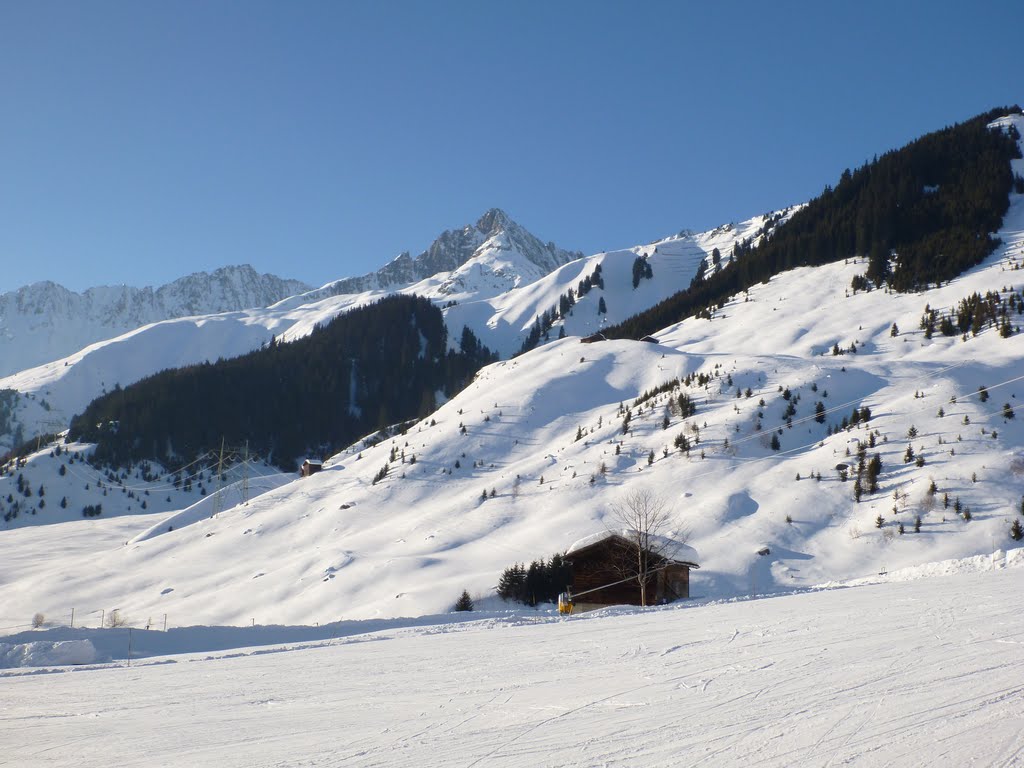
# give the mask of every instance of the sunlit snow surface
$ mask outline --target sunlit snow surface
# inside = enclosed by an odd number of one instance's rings
[[[793,594],[774,598],[639,610],[620,609],[565,619],[525,613],[494,615],[467,623],[392,628],[305,643],[144,658],[125,666],[127,630],[108,630],[98,645],[121,648],[118,659],[106,665],[0,672],[0,749],[6,763],[19,766],[461,766],[906,766],[1021,765],[1024,760],[1024,616],[1013,597],[1024,589],[1023,558],[999,554],[985,572]],[[251,638],[284,636],[281,629],[255,627]],[[134,633],[139,648],[163,633]],[[187,649],[187,629],[178,638]]]

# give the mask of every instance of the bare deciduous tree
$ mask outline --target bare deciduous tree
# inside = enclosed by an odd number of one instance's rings
[[[672,540],[666,538],[672,518],[671,510],[664,499],[646,490],[633,490],[611,507],[611,518],[619,529],[614,532],[626,539],[629,549],[618,568],[626,578],[635,578],[639,586],[642,606],[647,606],[647,582],[655,567],[668,555],[667,549],[673,545]]]

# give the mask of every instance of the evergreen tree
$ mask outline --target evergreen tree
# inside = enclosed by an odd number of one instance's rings
[[[497,594],[504,599],[509,600],[522,601],[525,594],[525,580],[526,572],[524,567],[521,563],[517,563],[512,566],[505,569],[499,580],[497,588]]]
[[[467,590],[463,590],[454,607],[454,611],[474,611],[474,604]]]

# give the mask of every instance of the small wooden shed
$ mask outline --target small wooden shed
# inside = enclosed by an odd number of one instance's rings
[[[315,459],[306,459],[301,466],[300,472],[302,477],[308,477],[322,470],[323,466],[322,461]]]
[[[603,341],[607,340],[603,333],[598,332],[589,336],[581,338],[581,343],[589,344]]]
[[[574,602],[574,611],[619,604],[642,605],[637,563],[636,533],[627,529],[620,531],[604,531],[577,541],[566,550],[565,558],[571,566],[572,574],[571,592]],[[696,551],[684,543],[666,537],[650,535],[648,541],[648,575],[645,587],[648,604],[659,604],[689,597],[689,570],[699,568]]]

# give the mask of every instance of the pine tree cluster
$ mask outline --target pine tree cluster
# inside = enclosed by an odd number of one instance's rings
[[[1024,315],[1024,293],[1004,289],[1004,295],[991,291],[982,296],[976,292],[960,300],[956,306],[946,313],[941,313],[927,305],[921,318],[920,327],[923,331],[926,339],[932,338],[936,331],[947,337],[970,334],[977,337],[986,327],[998,328],[1001,337],[1008,338],[1014,334],[1015,330],[1011,317]]]
[[[536,347],[542,339],[546,341],[550,339],[550,330],[559,319],[563,319],[569,315],[577,300],[588,293],[594,286],[604,288],[601,265],[597,264],[592,274],[583,279],[575,290],[571,288],[565,293],[560,296],[558,306],[546,310],[536,317],[527,336],[516,355],[522,354]],[[564,327],[559,337],[564,339]],[[604,299],[602,295],[600,304],[604,306]]]
[[[572,578],[571,568],[560,553],[556,553],[548,560],[533,561],[528,568],[519,562],[505,569],[500,577],[497,588],[497,594],[504,599],[511,600],[532,606],[545,602],[556,602],[559,594],[571,584]]]
[[[219,448],[223,439],[233,445],[249,441],[250,449],[283,469],[294,470],[296,460],[305,455],[327,455],[384,426],[431,412],[435,407],[434,392],[457,393],[483,365],[497,358],[469,332],[463,332],[461,352],[447,350],[447,333],[441,311],[424,297],[393,296],[342,315],[305,337],[290,343],[275,343],[240,357],[165,371],[96,399],[71,424],[71,439],[98,443],[93,459],[99,464],[122,465],[148,458],[173,466]]]
[[[891,151],[853,172],[845,170],[835,188],[826,187],[823,193],[766,234],[736,245],[729,265],[658,304],[604,331],[609,338],[640,338],[697,313],[708,313],[727,299],[786,270],[802,266],[816,266],[860,256],[869,258],[864,286],[887,284],[898,291],[910,291],[951,279],[991,254],[997,244],[989,233],[998,230],[1007,209],[1009,194],[1016,181],[1009,161],[1020,157],[1016,130],[989,129],[987,125],[1000,116],[1021,111],[1019,107],[995,109],[962,123],[927,135],[898,150]]]
[[[637,256],[634,261],[632,267],[632,285],[635,290],[642,279],[653,279],[653,271],[649,261],[646,257],[641,256]],[[702,260],[702,265],[705,263]]]

